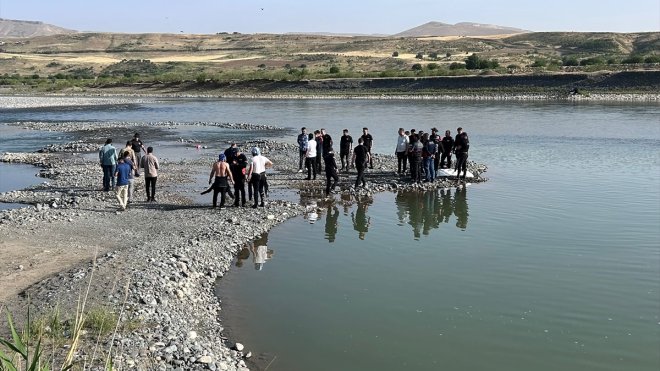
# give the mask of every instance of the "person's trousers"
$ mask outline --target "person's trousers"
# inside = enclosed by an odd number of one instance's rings
[[[364,178],[364,173],[366,165],[367,164],[358,164],[356,163],[357,176],[355,184],[355,188],[359,188],[360,182],[363,186],[367,186]]]
[[[241,206],[245,206],[246,202],[245,184],[243,179],[240,179],[240,180],[234,183],[234,192],[235,196],[234,201],[234,206],[239,206],[239,197],[240,199]]]
[[[108,191],[110,190],[110,186],[115,187],[115,182],[114,173],[116,169],[116,165],[102,165],[103,173],[103,190],[107,192]]]
[[[306,151],[302,150],[299,150],[299,170],[302,170],[303,168],[303,162],[305,161],[306,155]]]
[[[116,186],[116,195],[119,202],[121,208],[124,209],[126,208],[128,200],[128,185],[124,185],[120,186]]]
[[[434,181],[435,179],[435,162],[433,157],[429,157],[424,160],[425,161],[426,173],[426,180],[429,181]]]
[[[451,168],[452,162],[452,155],[450,151],[446,152],[443,152],[441,157],[440,164],[442,166],[446,166],[447,168]],[[447,160],[446,165],[445,164],[445,159]]]
[[[132,202],[133,193],[134,193],[135,184],[135,180],[134,178],[130,178],[128,181],[128,202]]]
[[[155,200],[155,193],[156,187],[157,177],[145,177],[145,184],[147,199],[147,201],[151,201]]]
[[[213,192],[213,207],[217,207],[217,202],[218,194],[219,192],[221,196],[220,205],[221,208],[224,207],[228,186],[223,186],[221,187],[214,187]]]
[[[328,172],[326,169],[326,195],[329,195],[331,189],[334,190],[339,179],[339,178],[336,171],[334,171]],[[331,183],[331,179],[333,180]]]
[[[342,170],[348,170],[350,166],[350,156],[349,158],[350,152],[340,152],[340,158],[342,166]]]
[[[263,205],[265,196],[264,192],[265,174],[261,173],[257,174],[253,173],[250,180],[250,184],[252,188],[252,191],[254,199],[254,206],[257,206],[259,203],[259,197],[261,197],[261,204]]]
[[[316,179],[317,170],[316,169],[316,163],[315,165],[316,158],[308,157],[305,161],[305,166],[307,170],[307,179],[312,179],[312,172],[313,174],[313,179]]]
[[[457,178],[460,174],[461,170],[463,171],[463,177],[466,177],[468,153],[466,152],[458,152],[460,153],[456,153],[456,164]]]
[[[407,152],[403,151],[404,152],[396,152],[398,163],[398,169],[397,173],[401,174],[406,172],[407,164]]]

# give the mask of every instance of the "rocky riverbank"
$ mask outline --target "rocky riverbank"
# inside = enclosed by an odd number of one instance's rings
[[[249,349],[223,336],[222,304],[214,294],[215,282],[226,273],[239,249],[256,237],[283,221],[310,210],[305,201],[350,202],[377,192],[411,189],[422,190],[457,186],[456,180],[446,179],[431,183],[413,184],[395,174],[396,160],[390,155],[375,155],[375,168],[367,174],[368,188],[353,190],[354,173],[341,173],[340,191],[326,200],[323,194],[324,180],[306,181],[297,171],[297,147],[273,140],[247,141],[238,143],[244,150],[258,144],[275,165],[275,172],[269,175],[271,194],[264,208],[238,208],[212,209],[209,202],[201,205],[192,197],[205,187],[194,180],[209,171],[209,160],[204,158],[161,162],[156,204],[144,202],[143,180],[137,179],[135,199],[126,211],[119,211],[114,193],[100,191],[100,167],[85,152],[98,149],[98,130],[107,130],[108,125],[101,124],[84,132],[74,125],[21,123],[36,130],[68,130],[79,133],[77,140],[68,144],[46,146],[38,153],[5,153],[0,161],[31,164],[39,167],[43,182],[31,188],[0,194],[0,202],[16,202],[26,204],[24,208],[0,212],[0,259],[1,276],[0,286],[4,288],[0,299],[15,314],[24,313],[25,305],[30,305],[40,313],[32,316],[45,315],[57,308],[63,313],[74,313],[81,296],[88,291],[86,308],[121,316],[118,332],[100,337],[90,329],[83,336],[75,354],[76,362],[100,368],[110,350],[115,368],[245,370]],[[473,182],[484,181],[485,166],[471,163],[469,168],[476,176]],[[133,127],[131,123],[113,123],[111,128],[120,132]],[[68,347],[60,345],[55,353],[56,366]],[[253,130],[253,126],[228,124],[230,129]],[[281,130],[277,128],[255,126],[259,130]],[[158,126],[176,126],[180,123],[166,123]]]

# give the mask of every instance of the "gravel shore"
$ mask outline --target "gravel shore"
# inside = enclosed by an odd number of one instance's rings
[[[98,151],[98,130],[107,130],[108,126],[120,131],[133,127],[131,123],[98,124],[81,131],[79,126],[43,123],[20,123],[21,126],[37,130],[75,131],[80,134],[75,142],[47,146],[35,153],[4,153],[0,161],[36,165],[44,182],[31,188],[0,194],[0,202],[24,203],[27,207],[0,212],[0,233],[3,237],[2,248],[17,253],[0,263],[0,268],[9,274],[0,277],[0,285],[13,282],[0,298],[19,318],[28,302],[41,313],[47,313],[57,307],[64,313],[74,313],[82,291],[89,287],[88,308],[105,308],[121,316],[121,330],[113,337],[102,338],[97,347],[95,334],[85,334],[76,354],[76,361],[101,368],[107,351],[112,348],[114,368],[175,369],[245,370],[250,349],[223,335],[222,306],[214,291],[215,282],[226,273],[238,251],[256,237],[290,218],[310,211],[307,201],[350,201],[379,192],[407,189],[423,190],[458,186],[456,180],[446,179],[431,183],[413,184],[395,174],[396,161],[392,155],[375,155],[374,168],[367,173],[368,189],[353,189],[354,173],[340,173],[340,191],[326,199],[323,193],[325,180],[307,181],[297,171],[297,149],[294,145],[273,140],[247,141],[238,144],[244,150],[258,144],[265,155],[273,161],[275,171],[268,176],[271,192],[264,208],[238,208],[212,209],[210,203],[198,204],[191,195],[202,191],[195,178],[210,171],[208,158],[161,162],[156,203],[144,202],[143,179],[137,178],[135,199],[126,211],[120,211],[114,193],[100,191],[101,171],[98,164],[84,153]],[[240,130],[283,130],[279,128],[236,124],[196,123]],[[477,176],[471,182],[483,182],[486,166],[470,163],[469,168]],[[157,127],[174,127],[187,124],[170,122],[153,124]],[[57,360],[67,349],[63,347],[55,352]]]

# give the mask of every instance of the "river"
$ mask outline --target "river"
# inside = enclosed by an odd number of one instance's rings
[[[0,151],[17,143],[5,141],[4,131],[17,130],[1,123],[21,121],[121,121],[244,122],[291,127],[291,143],[299,127],[326,128],[337,140],[344,127],[356,138],[364,126],[374,135],[375,152],[393,153],[397,127],[453,131],[460,125],[471,135],[470,159],[488,165],[489,182],[427,193],[383,193],[355,205],[327,204],[315,224],[300,216],[274,229],[257,244],[268,247],[248,254],[219,282],[218,293],[223,299],[223,319],[233,338],[252,350],[254,366],[271,370],[436,370],[441,369],[488,370],[658,370],[660,363],[660,105],[652,104],[534,102],[361,101],[357,100],[171,100],[169,101],[111,109],[11,110],[0,116]],[[266,263],[254,265],[253,257]]]

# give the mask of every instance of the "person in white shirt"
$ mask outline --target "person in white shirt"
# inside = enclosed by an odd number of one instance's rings
[[[313,179],[316,179],[317,169],[315,161],[317,156],[317,143],[314,139],[313,134],[310,133],[306,153],[305,166],[307,170],[307,176],[306,180],[311,180],[313,175]]]
[[[409,137],[405,133],[404,128],[399,128],[398,133],[397,142],[395,152],[396,157],[397,155],[398,165],[398,169],[397,174],[402,175],[406,173],[407,156],[409,141]]]
[[[266,168],[272,167],[272,162],[266,157],[261,155],[260,149],[257,147],[253,147],[251,151],[252,156],[252,161],[248,177],[248,181],[253,190],[254,203],[252,207],[257,209],[257,206],[264,207],[264,199],[265,193],[264,189],[266,180]],[[261,197],[261,201],[259,204],[259,195]]]

